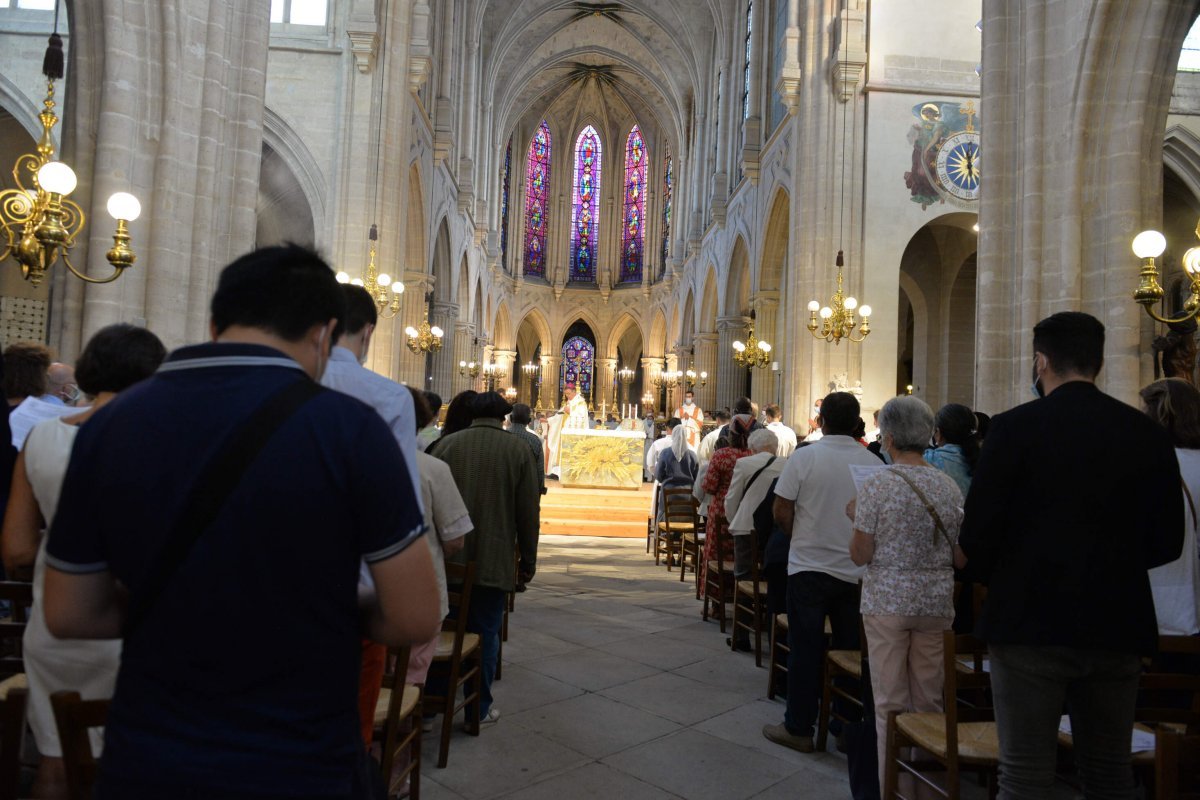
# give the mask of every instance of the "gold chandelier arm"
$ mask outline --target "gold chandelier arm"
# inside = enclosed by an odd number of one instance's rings
[[[38,187],[36,176],[39,169],[45,162],[37,154],[27,153],[18,157],[14,164],[12,174],[19,191],[23,192],[30,191],[36,192]],[[32,180],[27,184],[21,177],[22,165]]]
[[[1144,306],[1146,313],[1157,322],[1170,325],[1187,321],[1197,316],[1196,311],[1181,311],[1178,315],[1171,317],[1165,317],[1159,314],[1149,306]]]
[[[115,268],[113,274],[105,278],[94,278],[77,270],[71,262],[68,254],[64,251],[59,255],[62,261],[70,271],[77,277],[89,283],[96,284],[103,284],[113,282],[122,275],[125,268]]]

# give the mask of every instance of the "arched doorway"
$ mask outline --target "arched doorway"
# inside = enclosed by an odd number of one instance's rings
[[[608,336],[607,357],[616,361],[616,369],[613,378],[615,384],[613,394],[614,401],[619,411],[638,404],[644,391],[644,377],[639,367],[642,358],[645,354],[645,344],[641,330],[635,319],[628,314],[623,314]],[[623,368],[632,371],[633,375],[626,375],[628,381],[622,379],[621,372]]]

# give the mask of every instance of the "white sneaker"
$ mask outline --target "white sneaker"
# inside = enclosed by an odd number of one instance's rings
[[[480,722],[482,724],[489,724],[496,723],[500,717],[500,712],[494,705],[485,716],[481,717]]]

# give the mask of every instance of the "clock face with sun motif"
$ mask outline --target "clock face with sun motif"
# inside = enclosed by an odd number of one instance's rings
[[[977,200],[979,190],[980,158],[979,133],[971,131],[962,131],[945,139],[938,150],[935,163],[936,177],[942,189],[951,195],[962,200]]]

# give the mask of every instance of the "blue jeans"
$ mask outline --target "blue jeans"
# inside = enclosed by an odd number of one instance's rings
[[[850,583],[821,572],[801,572],[787,576],[788,647],[787,702],[784,724],[789,733],[802,736],[813,736],[821,693],[821,679],[825,647],[824,625],[826,616],[830,619],[833,649],[855,650],[860,647],[859,624],[859,591],[857,583]],[[845,716],[852,718],[847,709],[838,709]]]
[[[500,635],[507,598],[507,592],[499,588],[474,586],[472,590],[466,630],[480,635],[481,659],[481,692],[480,717],[486,716],[491,708],[493,700],[491,689],[496,670],[500,644]]]
[[[1075,759],[1087,800],[1128,800],[1135,797],[1130,746],[1141,662],[1136,655],[1060,647],[992,644],[990,648],[991,675],[1000,744],[999,798],[1006,800],[1033,800],[1047,797],[1054,782],[1059,721],[1065,706],[1071,717]]]

